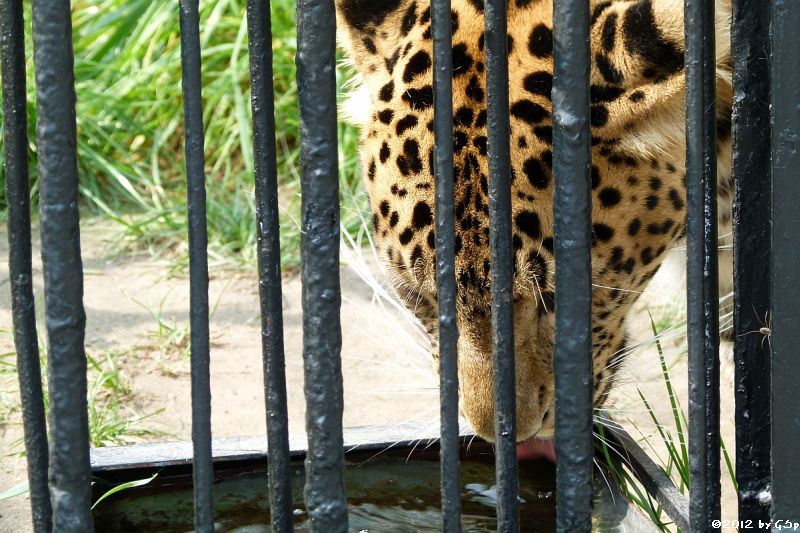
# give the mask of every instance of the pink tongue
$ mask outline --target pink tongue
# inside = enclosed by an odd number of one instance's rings
[[[552,440],[543,440],[532,438],[517,445],[517,453],[518,459],[523,461],[530,460],[547,459],[554,463],[556,462],[554,443]]]

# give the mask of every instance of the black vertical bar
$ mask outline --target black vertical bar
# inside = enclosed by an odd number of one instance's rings
[[[301,247],[302,267],[303,345],[306,408],[306,427],[309,446],[306,461],[306,477],[305,498],[313,531],[323,533],[346,532],[348,523],[343,474],[343,437],[342,433],[343,393],[341,366],[341,347],[339,255],[340,225],[338,187],[337,120],[335,73],[335,13],[333,0],[297,0],[298,51],[296,56],[301,125],[302,199],[302,232]]]
[[[452,25],[450,0],[431,0],[431,11],[434,57],[434,105],[436,196],[436,240],[437,286],[439,321],[439,351],[441,442],[440,448],[443,531],[457,533],[461,531],[461,496],[459,450],[457,344],[459,334],[456,319],[455,228],[453,150],[452,57]]]
[[[591,205],[590,176],[591,161],[589,107],[590,46],[589,39],[589,3],[581,0],[557,0],[554,4],[554,78],[553,93],[554,153],[554,232],[556,267],[556,335],[554,365],[556,388],[557,519],[557,531],[591,531],[593,445],[592,439],[593,391],[592,337],[591,234]]]
[[[287,394],[285,372],[283,328],[277,170],[275,146],[275,134],[272,35],[269,0],[249,0],[247,4],[249,47],[255,164],[255,186],[258,244],[259,286],[261,313],[262,351],[267,419],[269,484],[272,527],[277,532],[293,531],[289,444]]]
[[[771,324],[772,370],[772,520],[785,520],[800,521],[800,479],[797,475],[800,464],[800,420],[798,416],[798,399],[800,395],[800,349],[800,315],[798,304],[800,298],[800,220],[797,209],[800,204],[800,111],[798,53],[800,49],[800,4],[795,0],[772,0],[772,172],[773,181],[772,190],[773,214],[772,237],[772,284],[773,312]]]
[[[507,8],[505,0],[486,0],[485,5],[485,38],[487,73],[487,96],[490,232],[492,312],[494,402],[495,412],[495,438],[498,532],[515,532],[519,530],[517,505],[518,497],[518,481],[516,447],[516,394],[513,289],[513,264],[511,216],[511,184],[508,63]]]
[[[4,164],[8,210],[9,269],[12,298],[12,316],[21,402],[33,525],[34,531],[38,533],[51,531],[52,512],[47,482],[48,470],[48,448],[32,280],[32,260],[28,154],[25,53],[23,9],[21,0],[1,0],[0,5],[0,44],[2,56],[2,79]]]
[[[770,297],[771,264],[770,251],[770,134],[769,109],[770,92],[768,59],[770,3],[734,0],[732,4],[732,53],[734,89],[733,128],[733,177],[735,190],[733,210],[734,232],[734,285],[735,379],[736,471],[738,486],[739,520],[768,521],[769,505],[764,496],[770,484],[770,361],[769,344],[760,330],[767,325],[771,306]]]
[[[689,359],[689,444],[691,485],[690,496],[690,516],[692,531],[715,531],[711,520],[720,519],[719,367],[719,345],[717,233],[716,97],[716,73],[714,0],[685,0],[686,127],[687,247],[687,322]]]
[[[193,470],[195,517],[195,527],[198,532],[209,533],[213,530],[213,469],[211,445],[211,411],[208,286],[206,199],[204,164],[204,132],[202,112],[201,75],[198,0],[180,0],[182,86],[184,102],[185,136],[185,152],[188,188],[187,193],[189,233],[190,277],[191,381],[192,421],[192,435],[194,454]]]
[[[87,366],[84,343],[85,329],[85,313],[83,305],[83,276],[80,241],[78,198],[77,142],[71,17],[69,0],[46,1],[36,0],[32,3],[34,57],[37,103],[37,134],[40,186],[40,225],[44,273],[46,320],[48,340],[48,378],[50,405],[50,483],[54,530],[60,532],[84,532],[92,530],[88,416],[87,409]]]

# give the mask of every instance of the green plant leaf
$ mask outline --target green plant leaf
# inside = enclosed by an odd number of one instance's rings
[[[739,488],[738,481],[736,477],[736,471],[724,441],[720,438],[720,444],[726,464],[727,470],[734,488],[738,494]]]
[[[13,498],[23,494],[29,491],[29,482],[25,481],[0,494],[0,501],[1,501]]]
[[[678,436],[679,445],[682,457],[682,464],[688,468],[689,461],[688,454],[688,449],[685,438],[684,426],[680,423],[683,411],[678,400],[677,394],[672,386],[672,383],[661,344],[659,334],[652,316],[648,310],[652,329],[656,340],[656,346],[659,356],[659,360],[668,396],[670,402]]]
[[[116,493],[133,488],[143,486],[151,482],[157,477],[158,473],[155,473],[154,475],[146,479],[137,480],[117,485],[106,492],[93,504],[91,509],[94,510],[102,501]]]

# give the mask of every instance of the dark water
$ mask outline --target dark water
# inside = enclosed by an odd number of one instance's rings
[[[439,531],[441,527],[439,482],[439,464],[432,460],[408,459],[399,456],[367,458],[349,460],[346,475],[351,531],[396,532]],[[97,531],[130,532],[154,531],[165,532],[187,532],[193,529],[191,488],[176,480],[174,484],[162,477],[167,486],[150,487],[128,492],[101,503],[95,511]],[[215,486],[215,502],[217,530],[223,532],[252,533],[269,531],[269,510],[265,471],[250,471],[233,472]],[[467,459],[462,464],[463,523],[466,531],[489,532],[496,530],[493,458],[487,456]],[[520,519],[538,531],[551,531],[555,525],[554,467],[546,462],[522,464],[520,475]],[[308,531],[307,517],[302,501],[303,465],[298,463],[293,466],[293,489],[295,501],[295,531]]]
[[[439,465],[433,458],[408,460],[403,456],[370,458],[350,461],[346,470],[350,532],[433,532],[441,530],[439,479]],[[192,530],[192,492],[185,476],[172,478],[159,476],[159,485],[124,492],[101,503],[95,511],[96,529],[102,532],[187,532]],[[265,471],[250,468],[226,473],[225,479],[215,485],[216,530],[221,532],[258,533],[271,531]],[[464,532],[495,532],[496,526],[493,457],[488,453],[465,459],[462,463],[462,515]],[[555,467],[547,462],[529,462],[520,464],[520,521],[523,531],[555,531]],[[308,519],[302,502],[303,466],[300,461],[292,467],[294,497],[295,531],[308,531]],[[615,526],[599,528],[605,531],[642,531],[639,527],[633,529],[617,527],[621,520],[613,513],[606,512],[608,523]]]

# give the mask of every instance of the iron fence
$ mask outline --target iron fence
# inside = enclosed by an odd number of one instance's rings
[[[799,329],[800,218],[795,213],[800,194],[800,71],[798,64],[800,5],[790,0],[734,1],[732,26],[734,81],[733,135],[735,271],[736,457],[740,520],[800,520],[800,479],[795,475],[800,437],[796,400],[800,391]],[[32,287],[24,35],[22,0],[1,0],[3,119],[13,315],[34,527],[35,531],[92,531],[82,270],[79,236],[78,185],[70,1],[32,1],[42,248],[48,345],[49,434],[46,430]],[[302,260],[307,451],[305,500],[314,531],[345,531],[348,525],[343,456],[338,197],[335,81],[335,8],[333,0],[297,0],[298,70],[302,147]],[[591,243],[590,4],[585,0],[554,0],[553,151],[557,315],[555,352],[558,531],[589,531],[591,526],[593,464]],[[719,429],[719,328],[717,282],[717,149],[715,7],[711,0],[685,0],[686,153],[691,489],[689,503],[629,437],[619,436],[641,481],[685,531],[715,531],[720,512]],[[275,531],[292,530],[286,383],[284,369],[270,11],[269,0],[248,0],[258,242],[258,263],[268,435],[270,506]],[[490,188],[490,227],[498,530],[524,530],[517,518],[517,478],[509,116],[506,2],[485,0]],[[442,527],[446,531],[460,531],[460,501],[454,200],[451,0],[431,0],[435,84],[436,252],[440,335]],[[196,531],[212,532],[214,468],[210,419],[208,274],[198,1],[181,0],[180,8],[190,245],[192,426]],[[770,342],[747,333],[760,330]],[[770,326],[759,323],[769,312]]]

